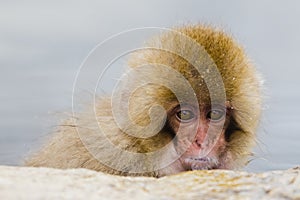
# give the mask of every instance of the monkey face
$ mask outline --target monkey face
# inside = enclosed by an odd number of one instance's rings
[[[181,165],[181,169],[188,170],[216,169],[221,168],[226,168],[230,163],[229,155],[225,148],[227,144],[225,137],[225,130],[227,129],[230,119],[230,107],[228,103],[224,105],[217,105],[213,106],[207,105],[201,105],[200,111],[191,105],[179,105],[170,112],[168,119],[169,126],[176,135],[176,139],[174,141],[174,145],[177,153],[181,155],[176,165]],[[217,140],[208,142],[214,145],[208,146],[205,144],[205,140],[210,140],[207,134],[220,132],[219,136],[215,139]]]

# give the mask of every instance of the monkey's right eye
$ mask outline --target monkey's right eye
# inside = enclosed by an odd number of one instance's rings
[[[190,110],[180,110],[180,111],[176,113],[176,117],[182,122],[189,122],[193,119],[195,118],[195,114]]]

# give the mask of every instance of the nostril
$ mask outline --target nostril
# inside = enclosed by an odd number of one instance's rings
[[[201,148],[201,142],[197,139],[196,138],[195,143],[199,148]]]

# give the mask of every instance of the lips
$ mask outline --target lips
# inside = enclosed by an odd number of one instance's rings
[[[183,160],[183,165],[186,169],[187,170],[204,170],[217,169],[219,164],[217,159],[209,157],[196,158],[192,157],[193,158],[187,158]]]

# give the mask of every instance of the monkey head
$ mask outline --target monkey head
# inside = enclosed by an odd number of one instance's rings
[[[200,25],[198,26],[185,26],[152,38],[147,44],[148,48],[136,51],[128,62],[133,72],[128,73],[124,90],[131,88],[121,96],[128,101],[128,118],[134,123],[130,125],[124,122],[127,132],[133,132],[134,144],[139,144],[135,151],[141,153],[150,153],[157,152],[158,159],[147,161],[151,163],[164,163],[157,172],[160,176],[188,170],[213,169],[235,169],[245,165],[251,153],[251,149],[255,143],[256,132],[261,112],[261,87],[260,78],[252,64],[245,54],[243,49],[229,36],[222,31]],[[148,127],[148,129],[137,129],[136,126],[143,127]],[[167,147],[173,150],[158,151]]]

